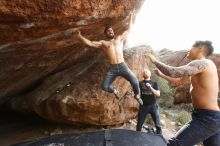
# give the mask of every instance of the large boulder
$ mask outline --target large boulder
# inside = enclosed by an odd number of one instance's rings
[[[187,52],[188,52],[187,50],[175,51],[170,50],[166,49],[162,49],[164,50],[159,51],[159,57],[161,61],[169,65],[174,66],[179,66],[184,65],[190,62],[190,60],[186,58]],[[176,91],[174,95],[174,104],[187,103],[191,103],[191,97],[189,92],[190,86],[190,84],[186,85],[183,85],[176,87]],[[208,58],[212,60],[216,65],[218,72],[218,76],[220,79],[220,54],[214,54],[208,57]],[[220,86],[220,80],[219,82],[219,88]]]
[[[73,34],[76,30],[80,29],[83,35],[90,39],[94,40],[105,39],[103,32],[105,25],[112,25],[117,36],[127,29],[130,12],[134,10],[138,11],[144,0],[119,0],[115,1],[103,0],[60,0],[56,1],[50,0],[45,1],[43,0],[34,1],[24,0],[21,1],[15,0],[10,1],[0,1],[0,73],[0,106],[5,105],[13,110],[25,112],[34,112],[47,119],[54,121],[83,124],[108,125],[121,123],[130,118],[136,115],[138,105],[134,99],[130,97],[121,101],[116,100],[115,97],[102,91],[100,87],[103,78],[107,69],[108,64],[99,51],[85,46],[77,40]],[[127,51],[126,59],[132,70],[138,75],[142,68],[146,63],[145,59],[141,56],[147,47],[140,47],[137,49]],[[120,77],[114,85],[120,87],[122,96],[131,85]],[[137,67],[136,64],[142,64]]]
[[[94,32],[91,37],[94,38],[100,37],[100,32],[102,32],[102,28],[103,24],[107,23],[112,22],[112,24],[118,24],[118,29],[124,29],[126,23],[122,23],[125,18],[129,13],[131,11],[135,9],[138,10],[144,1],[145,0],[55,0],[40,0],[36,1],[24,0],[21,1],[17,0],[12,0],[8,1],[0,1],[0,28],[1,32],[0,39],[0,43],[1,45],[9,43],[28,41],[32,41],[46,36],[50,36],[60,32],[65,31],[71,28],[75,28],[82,27],[87,31],[90,31]],[[59,40],[66,35],[59,35]],[[51,48],[55,49],[58,44]],[[59,44],[62,46],[61,41]],[[58,48],[64,48],[63,46]],[[90,32],[87,34],[91,34]]]
[[[114,125],[126,122],[126,120],[136,117],[138,109],[138,104],[131,93],[119,100],[112,94],[102,91],[101,84],[108,68],[108,64],[103,57],[99,57],[98,54],[89,60],[79,62],[78,64],[74,65],[69,68],[47,77],[38,87],[26,94],[21,96],[15,97],[8,101],[7,106],[16,111],[25,112],[34,112],[44,118],[52,121],[76,124],[110,125]],[[147,66],[147,59],[144,55],[147,51],[146,45],[134,48],[124,51],[126,61],[134,73],[141,79],[142,69]],[[113,85],[119,88],[122,97],[127,91],[131,92],[132,90],[130,83],[122,77],[118,77],[118,78]]]
[[[127,28],[128,16],[130,12],[135,9],[138,10],[144,0],[130,0],[126,1],[122,0],[115,1],[103,0],[93,0],[89,1],[81,0],[73,0],[46,1],[42,0],[38,1],[32,1],[26,0],[22,1],[12,0],[10,1],[0,1],[0,65],[0,105],[8,99],[15,95],[21,94],[27,91],[37,84],[43,79],[50,75],[83,61],[89,60],[91,57],[96,56],[96,51],[88,48],[77,41],[72,33],[76,30],[80,29],[85,36],[93,40],[104,39],[103,30],[106,24],[112,25],[115,30],[116,34],[119,34]]]

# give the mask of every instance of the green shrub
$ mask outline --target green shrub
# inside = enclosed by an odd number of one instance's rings
[[[178,123],[182,124],[183,125],[189,121],[190,119],[191,121],[191,114],[188,112],[184,110],[183,110],[179,111],[179,113],[177,115],[175,122]]]
[[[160,107],[169,108],[174,104],[172,104],[173,102],[173,96],[175,92],[175,89],[169,86],[167,81],[163,79],[162,78],[157,76],[153,76],[152,79],[153,80],[157,82],[160,88],[161,94],[161,95],[158,99],[158,103]]]
[[[180,104],[178,105],[174,105],[173,108],[177,110],[181,110],[179,111],[183,110],[189,112],[190,114],[193,109],[192,105],[190,104]]]

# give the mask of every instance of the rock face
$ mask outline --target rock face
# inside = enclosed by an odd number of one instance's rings
[[[119,101],[113,96],[101,91],[100,85],[107,69],[107,63],[103,58],[99,51],[87,47],[76,40],[73,34],[74,31],[80,29],[83,35],[90,39],[95,40],[104,39],[103,31],[106,24],[112,25],[115,31],[116,35],[120,34],[127,28],[128,16],[130,12],[135,9],[138,10],[145,0],[120,0],[116,1],[102,0],[92,0],[88,1],[82,0],[62,0],[54,1],[50,0],[46,1],[41,0],[35,1],[24,0],[22,1],[12,0],[10,1],[0,1],[0,8],[0,80],[0,105],[5,105],[16,111],[29,112],[34,112],[42,117],[52,121],[65,122],[79,124],[109,125],[121,123],[130,118],[136,116],[137,108],[137,102],[133,99],[129,98]],[[134,66],[146,60],[141,56],[146,47],[138,47],[140,48],[127,51],[126,59],[132,70],[138,75],[145,63],[139,66]],[[119,78],[114,85],[119,86],[123,95],[130,86],[129,83],[123,79]]]
[[[187,52],[186,50],[180,51],[173,51],[166,49],[164,49],[159,52],[159,57],[161,61],[172,66],[179,66],[184,65],[188,63],[189,63],[189,61],[186,57]],[[190,103],[191,101],[191,99],[189,91],[190,85],[184,85],[186,86],[182,86],[176,87],[176,91],[174,97],[174,104],[185,103]],[[216,64],[218,72],[219,80],[220,78],[220,54],[214,54],[209,57],[209,59],[210,59]],[[220,86],[220,80],[219,82],[219,88]],[[220,106],[220,101],[219,104]]]
[[[102,81],[107,71],[108,66],[102,57],[98,57],[94,56],[94,58],[80,63],[46,78],[39,87],[30,92],[25,95],[13,98],[6,104],[13,110],[24,112],[35,112],[42,117],[52,121],[79,124],[109,125],[113,125],[124,122],[128,119],[133,118],[137,115],[138,108],[138,104],[135,99],[131,96],[126,97],[121,100],[117,100],[114,95],[102,91],[101,86]],[[147,58],[141,55],[146,53],[146,46],[142,46],[125,51],[126,61],[139,78],[141,78],[141,71],[147,64]],[[131,91],[131,85],[123,78],[119,77],[113,85],[119,88],[121,95],[124,95],[127,91]]]
[[[0,28],[1,32],[0,39],[0,44],[3,44],[20,41],[30,41],[36,39],[61,32],[71,28],[83,27],[88,29],[88,26],[93,27],[96,33],[101,33],[94,28],[100,28],[102,24],[114,19],[120,22],[120,28],[123,29],[122,23],[119,20],[126,16],[131,10],[135,9],[139,9],[140,5],[142,4],[143,0],[104,0],[55,0],[57,1],[49,0],[40,0],[36,1],[24,0],[20,1],[16,0],[11,0],[9,1],[0,1],[0,21],[1,23]],[[65,37],[65,35],[60,35],[60,37]]]
[[[127,1],[121,0],[116,1],[102,0],[90,0],[92,1],[79,0],[71,1],[73,0],[45,1],[31,1],[27,0],[21,1],[11,0],[13,1],[0,1],[0,8],[0,66],[1,70],[0,75],[0,104],[4,103],[10,97],[25,92],[38,83],[48,75],[53,74],[78,63],[85,60],[88,60],[96,54],[96,51],[87,48],[76,40],[72,34],[76,29],[81,29],[83,35],[93,40],[102,39],[104,38],[103,31],[105,25],[108,24],[112,25],[115,30],[116,35],[121,33],[127,28],[128,17],[129,13],[134,9],[138,10],[144,0],[131,0]]]

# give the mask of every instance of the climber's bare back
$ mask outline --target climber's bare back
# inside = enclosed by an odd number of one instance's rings
[[[215,65],[211,60],[205,59],[205,60],[207,63],[207,69],[204,71],[191,77],[191,83],[192,85],[190,93],[191,93],[192,99],[193,107],[197,109],[204,109],[215,110],[215,111],[219,110],[218,104],[217,100],[219,87],[217,86],[219,85],[218,78],[217,70]]]
[[[119,36],[114,39],[107,41],[103,41],[103,47],[101,47],[101,49],[106,56],[110,64],[118,64],[124,62],[123,51],[123,41],[121,41],[120,36]]]

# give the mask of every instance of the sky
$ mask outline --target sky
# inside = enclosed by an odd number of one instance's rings
[[[220,0],[145,0],[145,2],[138,14],[135,21],[130,34],[128,38],[128,45],[132,47],[138,44],[142,44],[144,43],[149,45],[155,50],[159,50],[165,48],[169,49],[176,50],[190,49],[193,43],[197,40],[208,40],[212,41],[215,49],[214,53],[220,53]]]

